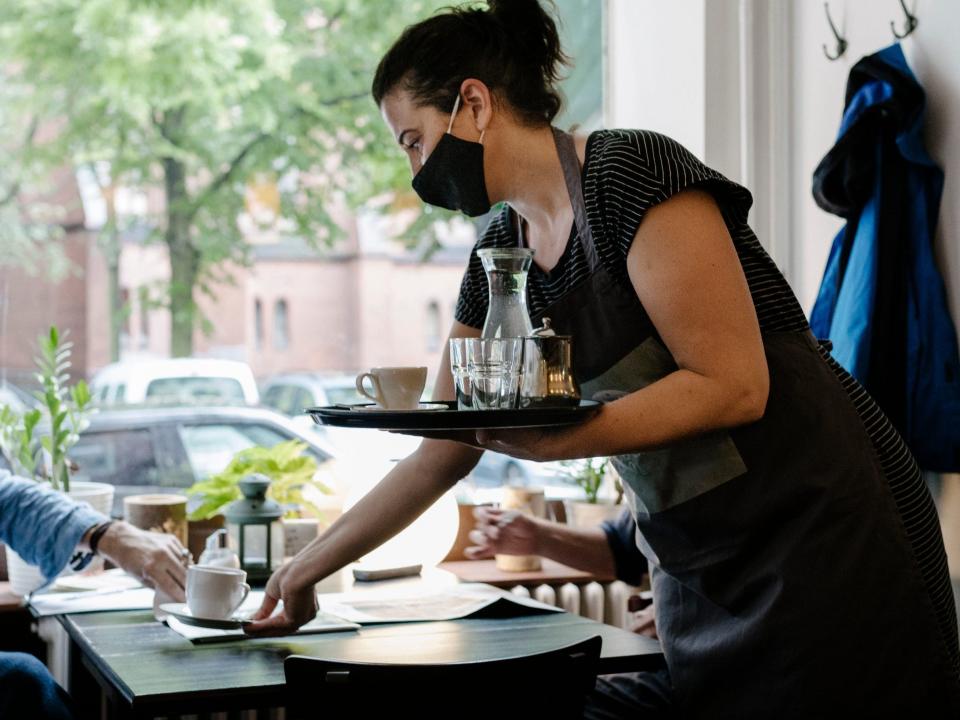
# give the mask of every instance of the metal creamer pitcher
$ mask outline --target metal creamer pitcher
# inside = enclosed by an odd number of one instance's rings
[[[550,318],[543,318],[543,326],[524,338],[523,359],[523,368],[520,386],[520,407],[554,407],[575,406],[579,404],[581,395],[579,386],[574,376],[572,362],[572,335],[557,335],[550,327]]]

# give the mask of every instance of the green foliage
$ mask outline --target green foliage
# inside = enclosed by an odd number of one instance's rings
[[[192,328],[198,324],[193,291],[208,285],[218,266],[249,261],[249,248],[239,222],[268,225],[275,231],[323,247],[347,236],[328,211],[335,206],[358,207],[371,198],[409,186],[409,169],[368,94],[378,58],[406,25],[429,14],[443,2],[428,0],[388,4],[366,0],[171,0],[148,2],[141,0],[0,0],[0,106],[13,127],[46,126],[57,131],[18,147],[11,168],[61,168],[66,158],[76,166],[101,168],[106,186],[138,188],[165,197],[163,216],[144,219],[152,226],[152,240],[166,242],[171,254],[171,278],[166,299],[174,319],[174,348],[189,351]],[[280,217],[245,217],[247,192],[252,181],[273,183],[279,193]]]
[[[89,416],[92,411],[92,398],[86,383],[81,380],[70,388],[69,379],[70,358],[73,344],[61,337],[56,327],[51,327],[48,334],[40,336],[38,340],[38,354],[35,359],[37,370],[35,377],[42,388],[34,394],[42,407],[19,414],[7,405],[0,409],[0,448],[15,472],[26,477],[47,478],[55,489],[69,491],[70,464],[67,453],[78,441],[80,433],[89,426]],[[41,420],[45,420],[42,434],[37,432]]]
[[[563,473],[585,491],[587,503],[596,503],[598,499],[598,494],[603,482],[609,463],[609,458],[603,457],[596,457],[562,462]]]
[[[297,517],[300,512],[306,512],[318,517],[322,514],[320,509],[304,496],[304,488],[311,487],[327,495],[331,491],[315,478],[318,468],[316,460],[305,452],[307,444],[291,439],[269,448],[254,447],[238,452],[222,472],[196,483],[187,490],[189,497],[198,496],[202,502],[189,514],[192,520],[208,519],[222,512],[228,504],[242,497],[238,482],[251,473],[264,474],[272,481],[267,495],[286,508],[288,517]]]

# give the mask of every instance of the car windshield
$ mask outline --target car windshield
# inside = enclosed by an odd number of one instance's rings
[[[223,424],[183,425],[180,429],[180,435],[195,477],[201,479],[223,471],[237,452],[256,446],[270,447],[290,438],[271,428],[257,424]]]
[[[152,380],[147,387],[146,396],[148,400],[183,403],[209,403],[242,404],[245,400],[242,386],[236,379],[219,377],[176,377]]]

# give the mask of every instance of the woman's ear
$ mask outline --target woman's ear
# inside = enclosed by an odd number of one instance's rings
[[[472,78],[467,78],[461,85],[460,90],[463,107],[467,110],[478,133],[483,133],[489,127],[493,114],[493,97],[488,87],[482,81]]]

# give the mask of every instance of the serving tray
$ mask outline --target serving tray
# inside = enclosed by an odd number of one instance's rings
[[[432,406],[441,405],[446,407],[415,410],[377,410],[373,404],[331,406],[307,408],[306,411],[316,423],[323,425],[392,431],[419,431],[440,432],[450,430],[485,430],[518,428],[559,427],[583,422],[598,412],[601,406],[600,402],[582,399],[577,407],[540,407],[513,409],[475,410],[458,410],[456,402],[431,403]]]

